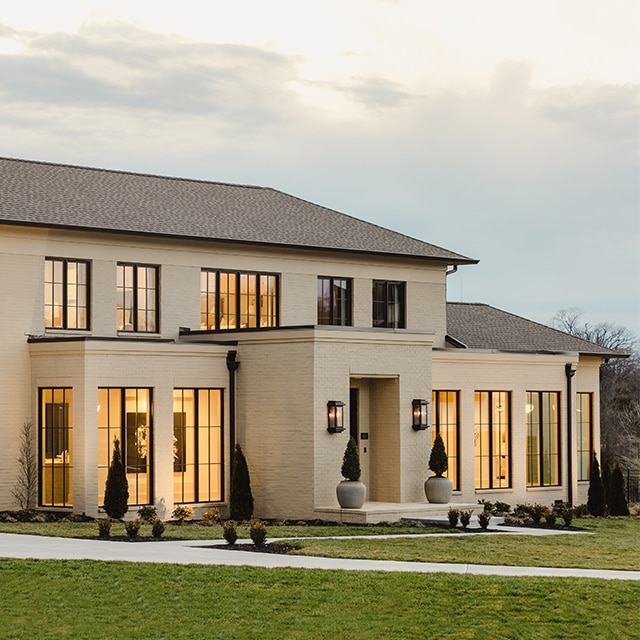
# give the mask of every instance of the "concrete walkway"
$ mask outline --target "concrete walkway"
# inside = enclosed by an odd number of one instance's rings
[[[583,577],[607,579],[640,580],[640,571],[498,566],[467,564],[407,562],[343,559],[273,554],[238,550],[232,551],[218,547],[226,543],[222,540],[198,541],[175,541],[171,540],[138,542],[60,538],[10,534],[0,534],[0,558],[60,559],[140,562],[239,566],[254,566],[268,568],[285,567],[319,569],[374,571],[398,571],[420,573],[444,572],[461,574],[523,576]],[[414,534],[420,536],[433,534]]]

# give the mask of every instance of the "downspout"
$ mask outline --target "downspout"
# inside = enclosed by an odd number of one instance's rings
[[[453,274],[457,272],[458,268],[458,266],[457,265],[453,265],[451,268],[446,271],[445,275],[448,276]]]
[[[567,501],[571,506],[573,503],[573,459],[572,436],[572,379],[576,372],[576,367],[574,363],[567,363],[565,366],[565,372],[567,379],[567,466],[568,484]]]
[[[231,456],[233,457],[235,449],[235,434],[236,420],[235,415],[236,411],[235,388],[235,374],[240,364],[240,363],[237,359],[237,351],[233,350],[227,351],[226,363],[229,374],[229,435]]]

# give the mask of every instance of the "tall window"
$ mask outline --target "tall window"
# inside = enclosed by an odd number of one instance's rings
[[[45,305],[45,328],[76,329],[88,329],[89,325],[88,312],[89,279],[89,262],[83,261],[64,259],[46,258],[45,263],[44,295]]]
[[[218,389],[175,389],[173,394],[174,410],[174,502],[205,502],[222,500],[222,474],[223,470],[222,449],[222,391]]]
[[[560,484],[560,437],[559,414],[559,392],[527,392],[526,412],[527,416],[527,486],[556,486]]]
[[[510,437],[511,427],[510,392],[487,391],[475,392],[474,454],[475,462],[475,489],[505,488],[510,486]]]
[[[230,330],[263,327],[274,327],[278,325],[278,275],[270,274],[201,270],[201,330]]]
[[[437,433],[440,433],[444,443],[448,461],[448,469],[445,475],[452,480],[454,490],[459,490],[459,454],[458,450],[459,432],[459,392],[455,391],[432,391],[433,419],[434,428],[432,432],[434,441]]]
[[[398,328],[405,328],[405,282],[378,281],[373,281],[373,327]]]
[[[352,323],[352,280],[345,278],[337,278],[320,276],[317,282],[317,320],[319,325],[335,325],[350,326]]]
[[[121,331],[144,332],[156,332],[158,328],[158,267],[132,264],[117,264],[117,329]]]
[[[578,462],[577,467],[578,473],[577,480],[589,480],[590,468],[590,464],[592,453],[592,431],[593,427],[592,420],[593,393],[578,393],[576,410],[577,416],[576,424],[577,430],[577,448]]]
[[[113,454],[114,442],[116,438],[120,443],[123,463],[126,471],[129,493],[128,505],[143,505],[152,503],[152,437],[153,433],[152,422],[152,391],[147,388],[99,388],[98,393],[98,482],[99,504],[103,505],[106,479]]]
[[[40,437],[40,505],[45,506],[72,506],[72,389],[66,388],[42,388],[39,393]]]

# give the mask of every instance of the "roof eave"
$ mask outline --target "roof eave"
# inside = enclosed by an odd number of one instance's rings
[[[456,255],[446,256],[432,256],[360,249],[326,247],[314,245],[306,245],[249,240],[164,233],[149,231],[124,230],[115,228],[99,227],[92,227],[46,223],[18,220],[12,220],[2,219],[0,224],[36,228],[55,229],[81,232],[113,234],[171,239],[176,240],[225,243],[269,247],[275,247],[292,249],[363,255],[372,255],[396,258],[433,261],[448,265],[467,265],[478,264],[479,260]]]

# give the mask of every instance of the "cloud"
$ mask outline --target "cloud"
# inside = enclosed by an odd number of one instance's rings
[[[635,328],[639,289],[637,244],[628,240],[638,236],[637,86],[589,83],[541,88],[531,87],[536,68],[527,59],[500,60],[486,89],[440,90],[424,79],[412,86],[374,71],[317,83],[302,76],[299,56],[278,54],[266,47],[188,41],[122,23],[88,24],[74,34],[41,34],[0,27],[0,35],[21,43],[23,53],[0,56],[0,134],[5,155],[163,174],[271,186],[482,260],[479,266],[462,269],[450,279],[451,300],[483,301],[545,322],[560,308],[575,306],[603,314],[590,320],[609,320]]]
[[[267,122],[287,117],[289,106],[295,97],[287,85],[295,76],[295,59],[258,48],[228,44],[191,43],[118,23],[88,27],[75,34],[58,33],[47,35],[19,33],[26,46],[25,54],[0,56],[0,89],[5,103],[52,107],[126,109],[162,112],[169,114],[206,114],[243,124]]]

